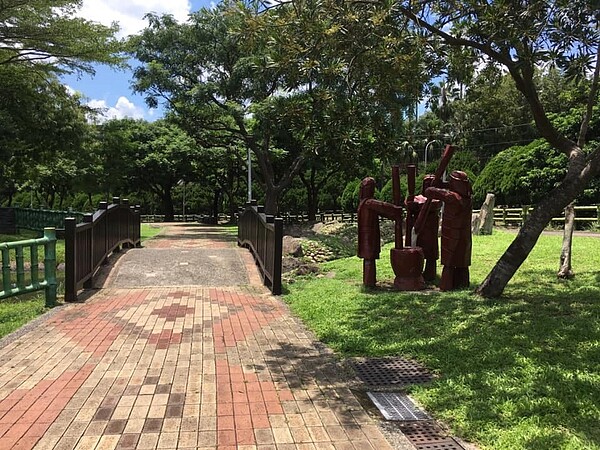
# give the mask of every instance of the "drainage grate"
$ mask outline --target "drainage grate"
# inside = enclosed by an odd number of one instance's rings
[[[403,393],[368,392],[366,393],[387,420],[402,421],[412,421],[427,420],[431,418],[423,411],[416,407],[407,395]]]
[[[424,367],[416,362],[401,358],[374,358],[361,361],[354,361],[352,364],[358,376],[366,385],[373,386],[390,386],[418,384],[426,383],[433,380],[433,375]]]
[[[404,434],[418,450],[465,450],[462,446],[452,438],[447,435],[440,427],[433,422],[419,421],[421,422],[409,422],[399,424],[400,429]]]

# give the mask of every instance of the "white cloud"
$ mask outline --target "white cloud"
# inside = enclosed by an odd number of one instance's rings
[[[120,26],[120,31],[119,35],[122,37],[137,33],[147,26],[147,22],[143,18],[148,12],[152,12],[160,14],[164,13],[173,15],[179,21],[185,21],[191,11],[191,4],[189,0],[170,0],[167,2],[160,0],[84,0],[83,5],[78,15],[92,21],[99,22],[105,25],[109,25],[113,22],[118,22]]]
[[[137,106],[124,96],[120,96],[115,105],[116,106],[109,106],[105,100],[91,100],[86,104],[90,107],[98,111],[98,116],[94,118],[94,121],[101,123],[111,119],[122,119],[126,117],[137,119],[143,119],[146,111],[141,107]]]

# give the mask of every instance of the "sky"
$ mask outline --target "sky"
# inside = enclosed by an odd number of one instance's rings
[[[97,65],[95,76],[83,75],[79,78],[76,74],[63,76],[61,81],[72,90],[80,93],[86,98],[84,102],[93,107],[102,109],[104,119],[130,117],[138,119],[155,120],[163,115],[162,109],[152,110],[147,107],[142,96],[133,93],[131,87],[132,71],[116,71],[105,66]],[[185,21],[189,13],[197,10],[204,6],[209,7],[215,2],[208,0],[84,0],[79,15],[87,19],[107,25],[117,21],[120,26],[120,38],[139,32],[145,27],[146,23],[143,18],[146,13],[150,12],[171,14],[180,21]],[[135,64],[135,60],[130,63]]]

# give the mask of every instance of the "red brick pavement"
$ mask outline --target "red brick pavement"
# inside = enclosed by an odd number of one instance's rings
[[[36,328],[0,349],[0,449],[196,449],[386,449],[391,448],[377,427],[339,377],[339,368],[330,352],[314,346],[312,338],[281,301],[256,284],[259,280],[251,259],[245,250],[240,249],[240,257],[246,262],[252,285],[228,288],[189,286],[175,288],[103,289],[84,304],[69,305]],[[191,248],[233,246],[229,243],[167,238],[168,234],[153,247],[158,248],[166,242],[184,243]]]

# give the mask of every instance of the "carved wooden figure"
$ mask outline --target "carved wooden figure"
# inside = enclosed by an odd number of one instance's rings
[[[441,260],[443,267],[440,289],[446,291],[468,287],[470,282],[469,277],[469,267],[471,262],[472,239],[471,234],[472,194],[471,185],[466,174],[461,171],[453,171],[450,176],[448,189],[430,187],[425,190],[425,195],[428,199],[441,200],[445,204],[442,217]]]
[[[358,257],[363,258],[363,284],[368,287],[374,287],[376,283],[376,261],[379,257],[381,248],[380,240],[379,215],[395,221],[397,223],[401,223],[402,219],[402,207],[386,202],[381,201],[374,199],[375,189],[375,179],[368,177],[362,180],[360,188],[358,212]],[[396,238],[396,242],[402,241],[402,236]]]
[[[422,248],[425,260],[425,268],[423,274],[424,281],[434,281],[436,274],[436,262],[439,258],[439,245],[438,240],[439,218],[439,213],[442,203],[440,200],[432,200],[428,209],[420,231],[416,236],[415,242],[411,242],[413,237],[412,226],[416,221],[427,200],[424,195],[408,196],[406,203],[407,213],[407,232],[406,245],[415,245]],[[426,175],[423,181],[422,193],[432,185],[434,180],[434,175]],[[411,175],[409,170],[409,181]]]

